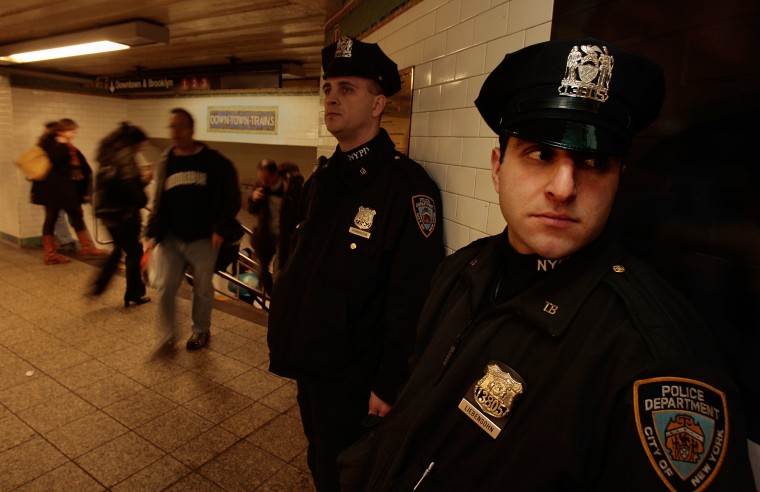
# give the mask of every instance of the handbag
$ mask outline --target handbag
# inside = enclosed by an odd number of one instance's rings
[[[14,161],[21,169],[27,179],[35,181],[42,181],[46,179],[52,167],[52,164],[46,152],[38,145],[34,145]]]

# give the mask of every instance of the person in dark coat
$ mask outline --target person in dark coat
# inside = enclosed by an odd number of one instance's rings
[[[278,166],[273,160],[265,159],[258,164],[258,180],[248,200],[248,211],[257,218],[251,241],[258,263],[257,275],[265,292],[271,293],[273,282],[273,276],[270,272],[270,262],[276,278],[280,268],[288,260],[291,239],[297,222],[297,207],[304,180],[296,164],[284,163]]]
[[[293,249],[273,288],[267,329],[271,372],[297,380],[298,400],[305,434],[309,442],[308,463],[319,492],[338,490],[336,455],[363,433],[363,422],[384,416],[394,402],[409,373],[408,361],[413,349],[417,319],[435,267],[443,257],[440,190],[421,166],[399,152],[380,122],[387,98],[401,89],[400,78],[395,64],[374,44],[364,43],[347,37],[323,50],[325,109],[325,124],[339,142],[334,154],[317,169],[304,185]]]
[[[491,156],[492,179],[507,226],[502,234],[477,241],[448,257],[436,273],[433,290],[421,313],[414,371],[397,402],[377,428],[340,456],[342,490],[347,491],[677,491],[754,491],[748,456],[745,420],[738,391],[707,327],[688,303],[648,266],[625,252],[608,222],[633,135],[655,121],[664,98],[664,73],[658,65],[597,39],[540,42],[507,56],[486,79],[475,103],[487,124],[500,138]]]
[[[78,126],[72,119],[64,118],[52,125],[40,138],[39,145],[47,154],[52,165],[50,172],[44,180],[33,182],[31,193],[31,203],[45,206],[45,217],[43,225],[43,238],[44,261],[46,265],[66,263],[70,260],[56,252],[56,243],[54,233],[60,210],[65,210],[71,225],[75,230],[80,242],[82,254],[93,256],[106,254],[106,252],[96,247],[86,227],[83,216],[82,203],[90,202],[92,191],[92,171],[84,156],[71,142],[77,133]]]
[[[115,245],[95,280],[92,293],[97,296],[105,291],[121,259],[123,251],[125,255],[126,281],[126,291],[124,295],[124,304],[127,308],[132,303],[138,305],[150,301],[145,295],[146,289],[141,276],[140,263],[143,253],[140,237],[142,223],[141,210],[147,203],[147,196],[144,189],[147,184],[142,178],[136,159],[136,155],[147,140],[147,136],[140,128],[125,122],[120,125],[100,142],[97,159],[100,165],[95,180],[94,207],[96,216],[107,228]]]

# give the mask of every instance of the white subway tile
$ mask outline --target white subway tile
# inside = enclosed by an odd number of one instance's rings
[[[445,220],[444,227],[444,241],[447,247],[454,251],[455,251],[469,244],[469,228],[450,220]]]
[[[456,109],[452,112],[450,130],[450,135],[454,136],[469,137],[477,137],[479,134],[479,125],[480,115],[475,107]],[[466,165],[467,160],[464,160],[464,152],[463,157],[462,164]],[[469,138],[464,140],[470,140]]]
[[[470,231],[470,242],[473,242],[479,239],[486,237],[488,237],[488,233],[487,235],[486,233],[472,229]]]
[[[490,7],[491,0],[467,0],[461,5],[460,17],[460,21],[464,20],[469,19],[489,9]]]
[[[439,137],[436,155],[436,162],[458,166],[461,164],[462,139],[458,137]]]
[[[456,54],[456,66],[455,79],[461,79],[482,75],[484,72],[486,48],[486,45],[479,45],[458,53]]]
[[[447,111],[435,111],[428,113],[429,116],[427,134],[434,137],[449,136],[451,133],[451,111],[445,110]]]
[[[484,43],[503,36],[507,33],[507,22],[510,3],[506,3],[493,8],[479,15],[475,19],[475,34],[473,40],[474,43]]]
[[[510,8],[510,13],[508,23],[508,33],[512,33],[523,30],[551,21],[553,8],[553,0],[512,0],[509,2]]]
[[[437,185],[440,190],[444,190],[447,177],[447,171],[449,166],[443,165],[441,164],[429,163],[425,165],[425,168],[431,178]]]
[[[421,136],[428,136],[428,121],[430,113],[426,112],[422,113],[412,113],[411,118],[410,133],[412,137]]]
[[[436,161],[437,150],[439,139],[431,137],[419,137],[417,140],[418,147],[415,154],[418,160],[432,162]]]
[[[551,40],[551,30],[552,22],[547,22],[526,30],[525,41],[525,46],[529,46],[535,44]]]
[[[445,190],[460,195],[472,197],[474,193],[476,169],[458,166],[450,166],[448,170]]]
[[[433,65],[432,62],[427,62],[422,64],[415,67],[414,80],[414,88],[416,89],[425,88],[430,86],[432,82],[432,69]]]
[[[458,197],[455,221],[466,225],[477,230],[485,232],[487,227],[489,204],[484,201],[462,196]]]
[[[421,41],[431,37],[435,34],[435,24],[436,14],[434,11],[425,15],[416,22],[412,24],[414,29],[414,41]]]
[[[462,165],[477,168],[490,170],[490,162],[491,152],[493,148],[498,146],[498,140],[491,131],[491,138],[467,138],[463,139]],[[483,120],[480,118],[479,123]]]
[[[525,32],[520,32],[511,34],[489,42],[487,46],[485,67],[485,71],[489,73],[502,61],[507,54],[518,50],[524,47],[525,36]]]
[[[433,61],[431,81],[433,85],[440,84],[454,80],[456,72],[456,55],[450,55],[445,57],[437,59]]]
[[[443,216],[445,219],[454,220],[456,216],[457,202],[457,195],[443,191],[441,193],[443,209]]]
[[[448,109],[461,108],[466,105],[467,87],[467,82],[463,80],[443,84],[441,87],[441,109]]]
[[[401,68],[407,67],[416,66],[422,63],[424,59],[423,56],[423,49],[424,43],[420,41],[406,48],[405,59],[405,65]]]
[[[424,39],[423,51],[424,59],[427,60],[433,60],[444,56],[445,54],[446,33],[442,32],[430,37]]]
[[[474,21],[471,19],[459,23],[446,31],[446,53],[449,54],[457,52],[472,46],[473,42]]]
[[[460,14],[461,0],[452,0],[443,5],[436,10],[436,32],[439,33],[454,26],[459,22]]]
[[[420,103],[419,107],[420,111],[435,111],[440,109],[441,99],[441,85],[435,85],[437,86],[427,87],[420,90],[420,95],[419,99]]]

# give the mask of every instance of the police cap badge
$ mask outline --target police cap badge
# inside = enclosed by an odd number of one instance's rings
[[[356,39],[344,36],[334,43],[322,49],[323,79],[338,76],[357,76],[374,80],[382,87],[385,96],[390,96],[401,90],[401,82],[397,66],[375,43],[365,43]]]
[[[491,129],[498,134],[505,134],[569,150],[615,155],[624,155],[629,151],[632,137],[657,119],[664,97],[664,75],[661,67],[645,58],[622,50],[602,40],[588,38],[545,42],[527,47],[507,55],[486,79],[475,102],[482,116]]]

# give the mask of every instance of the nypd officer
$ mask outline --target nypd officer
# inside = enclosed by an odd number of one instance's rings
[[[346,37],[323,50],[325,125],[338,141],[336,152],[316,170],[304,186],[292,252],[272,290],[268,329],[271,372],[297,380],[298,398],[304,430],[309,443],[308,462],[318,491],[338,490],[335,456],[363,433],[362,422],[380,418],[390,409],[409,373],[408,362],[413,350],[418,316],[428,292],[432,272],[443,257],[440,192],[422,167],[394,149],[394,144],[379,123],[388,97],[401,89],[397,66],[377,46]]]
[[[507,56],[487,78],[475,103],[486,122],[499,137],[500,146],[491,152],[492,179],[508,227],[502,234],[475,242],[447,258],[435,274],[432,291],[420,317],[420,345],[426,346],[400,398],[376,430],[340,456],[341,482],[348,491],[474,491],[705,490],[745,491],[754,490],[747,454],[744,417],[737,392],[708,333],[693,311],[656,273],[621,249],[607,224],[633,135],[656,120],[665,92],[661,67],[595,38],[535,44]]]

